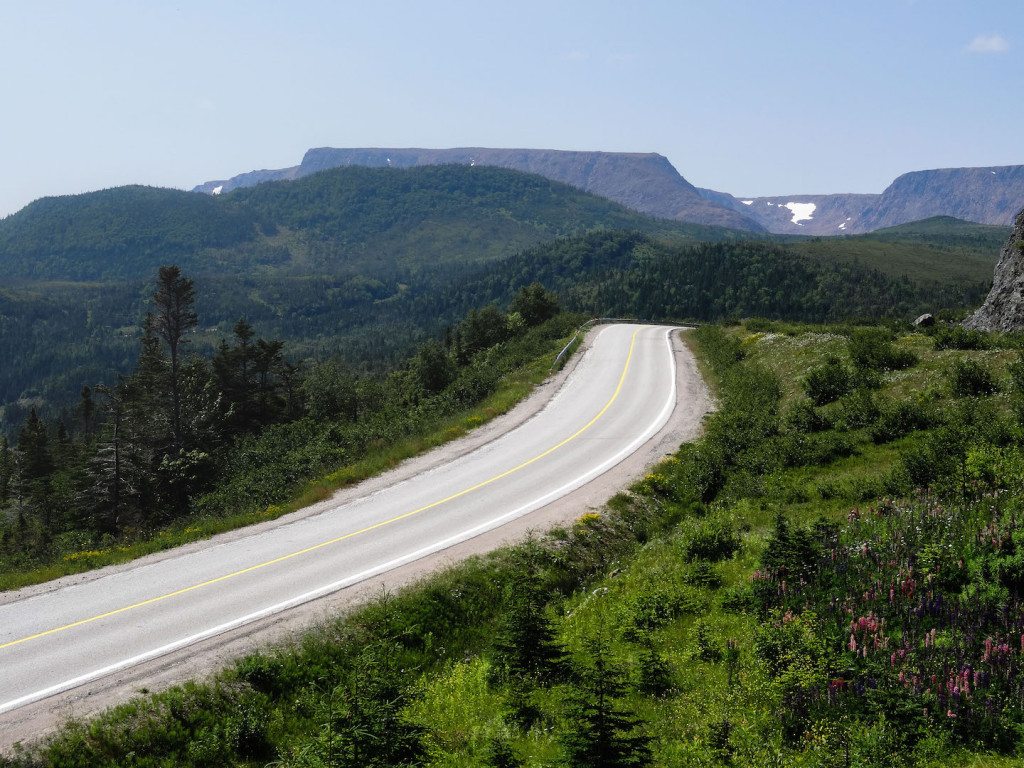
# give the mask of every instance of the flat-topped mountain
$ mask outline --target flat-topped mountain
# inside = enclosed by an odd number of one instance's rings
[[[300,165],[285,169],[252,171],[224,180],[209,181],[195,187],[193,191],[218,194],[268,181],[298,179],[327,169],[345,166],[402,167],[451,164],[477,166],[491,166],[537,174],[611,200],[644,214],[681,221],[753,231],[764,231],[764,227],[744,213],[705,199],[695,187],[683,178],[664,156],[653,153],[592,152],[533,149],[498,149],[477,147],[448,149],[390,148],[317,148],[307,151]]]
[[[1024,204],[1024,165],[994,167],[937,169],[911,172],[901,175],[880,194],[852,194],[798,195],[744,198],[706,189],[698,190],[707,200],[750,216],[770,232],[780,234],[830,235],[859,234],[938,216],[949,216],[976,223],[1007,226],[1013,224],[1015,214]]]

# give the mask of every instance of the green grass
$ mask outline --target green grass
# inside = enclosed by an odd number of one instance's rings
[[[274,519],[327,499],[335,492],[391,469],[403,461],[463,436],[475,428],[507,412],[523,399],[550,374],[552,359],[568,340],[564,338],[552,342],[543,354],[502,379],[497,390],[476,406],[431,424],[422,432],[387,445],[373,447],[357,461],[342,466],[323,476],[307,482],[286,502],[227,516],[195,517],[166,527],[145,538],[110,548],[69,553],[59,561],[26,570],[0,570],[0,591],[12,590],[107,566],[125,563],[143,556],[166,550],[232,530]]]

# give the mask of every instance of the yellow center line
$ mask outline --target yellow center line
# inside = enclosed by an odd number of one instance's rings
[[[1,644],[1,650],[59,633],[176,597],[256,571],[324,548],[395,523],[462,497],[522,470],[547,456],[576,439],[591,428],[609,409],[619,396],[629,370],[634,350],[638,328],[632,334],[626,360],[616,387],[611,397],[601,409],[588,423],[564,440],[516,466],[481,482],[426,505],[354,531],[278,557],[218,577],[90,617]]]

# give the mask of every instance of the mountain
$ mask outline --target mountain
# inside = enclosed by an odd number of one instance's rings
[[[830,236],[861,232],[857,224],[865,211],[879,199],[880,195],[868,194],[838,194],[812,195],[802,194],[786,196],[737,198],[729,194],[701,188],[700,193],[707,199],[738,211],[743,211],[771,233],[780,234],[797,234],[817,236]]]
[[[493,259],[553,238],[603,228],[624,228],[690,239],[720,239],[736,236],[729,230],[648,218],[603,198],[537,175],[490,167],[436,165],[412,168],[340,167],[291,181],[271,182],[216,195],[134,186],[39,200],[0,221],[0,269],[7,278],[57,280],[100,280],[151,275],[160,264],[174,262],[193,273],[236,274],[253,268],[321,273],[381,268],[383,264],[423,265]]]
[[[753,231],[765,231],[763,227],[741,210],[731,209],[704,198],[694,186],[684,179],[664,156],[653,153],[628,153],[522,149],[466,148],[446,149],[368,149],[315,148],[307,151],[300,165],[285,169],[252,171],[224,180],[209,181],[195,187],[193,191],[217,194],[270,181],[295,180],[323,170],[346,166],[389,167],[406,167],[449,164],[506,168],[539,175],[615,201],[630,209],[652,216],[688,222]]]
[[[705,189],[698,190],[706,200],[748,215],[770,232],[778,234],[834,235],[859,234],[933,217],[946,216],[983,224],[1010,226],[1016,213],[1024,204],[1024,165],[978,168],[958,168],[917,171],[901,175],[880,194],[836,194],[738,198],[726,193]]]
[[[940,215],[952,216],[970,221],[986,224],[1013,225],[1016,214],[1024,205],[1024,165],[995,167],[940,169],[907,173],[897,178],[882,194],[879,200],[866,211],[861,221],[861,228],[871,230]]]

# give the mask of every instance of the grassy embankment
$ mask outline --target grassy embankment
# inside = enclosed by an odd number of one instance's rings
[[[298,645],[249,657],[214,680],[138,700],[87,724],[69,726],[45,749],[16,759],[13,765],[124,766],[425,764],[451,766],[560,764],[587,738],[587,702],[600,681],[614,712],[628,717],[618,735],[639,737],[656,765],[997,766],[1017,764],[1022,721],[1020,659],[1022,546],[1017,521],[1024,480],[1019,418],[1024,371],[1016,365],[1015,340],[959,334],[901,334],[892,344],[883,332],[753,323],[743,326],[702,328],[691,336],[722,403],[702,438],[659,465],[645,480],[566,530],[468,562],[313,632]]]

